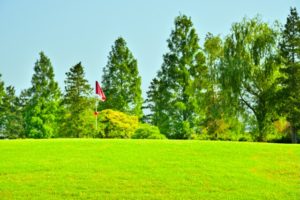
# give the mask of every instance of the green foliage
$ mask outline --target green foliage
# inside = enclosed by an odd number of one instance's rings
[[[214,140],[237,140],[236,136],[244,133],[243,127],[241,122],[237,118],[239,113],[236,108],[234,110],[235,103],[226,99],[226,92],[222,88],[222,83],[220,80],[220,75],[221,62],[224,57],[224,46],[223,42],[219,36],[215,36],[210,33],[208,33],[205,39],[204,45],[204,49],[206,57],[206,64],[208,67],[208,74],[207,89],[206,93],[202,94],[201,98],[205,108],[205,118],[201,124],[204,126],[204,131],[202,131],[200,136],[203,140],[203,138],[208,138]]]
[[[300,97],[299,93],[300,89],[300,19],[297,12],[296,8],[291,8],[290,13],[287,19],[284,29],[282,33],[282,37],[281,41],[279,45],[280,49],[280,53],[284,61],[284,65],[281,69],[281,71],[284,75],[280,82],[282,89],[279,93],[279,97],[281,104],[279,105],[280,109],[280,113],[286,116],[288,121],[290,122],[290,126],[292,134],[291,141],[296,144],[298,139],[297,135],[297,131],[300,130]]]
[[[229,124],[224,121],[225,120],[220,119],[218,120],[210,121],[208,124],[207,128],[208,130],[208,134],[213,135],[215,139],[224,138],[224,134],[225,136],[226,134],[227,133],[229,128]]]
[[[94,123],[95,125],[94,119],[93,112],[92,108],[95,100],[89,98],[89,95],[91,95],[92,90],[88,82],[85,78],[84,67],[79,63],[69,69],[71,70],[65,74],[67,77],[65,81],[65,93],[63,103],[65,109],[63,115],[65,112],[65,117],[62,123],[61,130],[60,132],[62,136],[67,137],[93,137],[96,133]]]
[[[238,141],[253,141],[253,136],[249,133],[245,132],[245,129],[244,124],[237,119],[228,117],[228,118],[215,119],[211,119],[207,121],[206,120],[205,126],[201,126],[201,133],[192,135],[191,139],[210,140],[217,140]]]
[[[290,123],[284,118],[282,117],[280,118],[273,123],[276,130],[276,132],[283,134],[287,134],[291,131],[289,131]]]
[[[94,111],[90,108],[86,108],[86,109],[80,111],[80,114],[76,114],[71,112],[66,111],[62,114],[64,114],[64,118],[61,123],[60,136],[61,137],[81,138],[96,137],[95,121],[95,117],[93,114]]]
[[[149,90],[147,92],[147,99],[145,100],[146,106],[144,106],[152,112],[146,116],[145,117],[145,121],[146,121],[156,126],[158,126],[161,132],[162,133],[166,134],[169,129],[169,119],[168,115],[165,110],[169,105],[164,103],[166,101],[168,102],[171,96],[167,89],[167,83],[163,81],[158,78],[154,78],[150,84]]]
[[[4,82],[0,80],[0,133],[1,137],[4,137],[13,139],[14,138],[23,137],[24,131],[24,121],[22,116],[21,107],[20,107],[18,99],[15,94],[15,90],[13,86],[9,86],[5,88]],[[1,79],[1,75],[0,73],[0,77]]]
[[[10,86],[5,88],[4,82],[0,80],[0,134],[12,138],[22,137],[39,138],[64,137],[145,138],[158,138],[193,139],[255,141],[297,142],[300,130],[300,20],[296,8],[292,8],[280,36],[277,24],[271,26],[257,17],[250,19],[245,18],[240,22],[233,24],[229,35],[227,35],[223,41],[219,35],[215,36],[210,33],[206,35],[203,50],[199,44],[199,39],[191,19],[185,15],[181,15],[175,18],[175,26],[167,41],[168,51],[163,56],[163,62],[161,68],[150,84],[145,105],[148,115],[143,116],[142,105],[141,78],[138,71],[137,61],[132,54],[123,38],[118,38],[115,42],[109,55],[107,65],[103,68],[102,85],[108,100],[98,106],[102,111],[99,117],[99,130],[95,126],[95,116],[92,116],[95,100],[90,97],[92,89],[85,78],[84,69],[80,62],[66,72],[65,93],[62,100],[60,90],[54,78],[53,68],[49,59],[41,52],[40,57],[35,64],[31,87],[22,91],[18,98],[15,94],[15,89]],[[153,125],[145,124],[138,126],[138,119]]]
[[[73,104],[79,103],[80,104],[76,106],[86,107],[86,97],[90,96],[92,91],[92,89],[85,77],[84,67],[82,65],[80,61],[79,63],[74,66],[70,68],[70,71],[66,73],[67,79],[66,77],[65,84],[65,88],[64,103],[68,106],[74,106]]]
[[[224,46],[224,59],[222,59],[221,78],[223,88],[231,102],[239,102],[239,105],[244,107],[244,111],[254,115],[256,119],[256,125],[258,132],[257,140],[264,141],[267,133],[269,132],[272,122],[276,116],[274,102],[276,92],[278,89],[277,81],[280,76],[279,70],[280,64],[276,51],[276,44],[278,33],[275,28],[271,28],[268,24],[262,22],[258,17],[253,19],[244,19],[242,22],[233,24],[231,34],[226,39]]]
[[[6,89],[5,95],[3,96],[1,108],[1,113],[5,114],[1,117],[1,129],[0,133],[4,134],[6,137],[11,138],[16,138],[23,137],[24,131],[24,121],[22,116],[21,109],[18,103],[18,99],[15,95],[15,91],[14,87],[10,86],[9,85]]]
[[[189,138],[190,134],[196,131],[199,121],[200,108],[198,103],[197,94],[202,92],[203,88],[202,83],[205,82],[205,78],[207,70],[204,64],[205,58],[200,49],[198,36],[193,26],[191,19],[184,15],[176,17],[175,22],[175,27],[172,31],[170,37],[167,41],[169,50],[170,51],[163,56],[164,61],[161,69],[151,83],[148,93],[147,92],[148,97],[146,101],[148,110],[150,108],[151,113],[148,117],[150,122],[154,125],[158,126],[161,132],[171,138]]]
[[[98,130],[98,137],[107,138],[131,138],[134,133],[138,127],[138,117],[128,115],[119,111],[112,110],[110,109],[105,109],[107,110],[102,110],[99,114],[98,123],[99,121]]]
[[[0,79],[0,104],[4,103],[3,102],[3,96],[5,95],[4,82]],[[0,73],[0,78],[1,78],[2,75]]]
[[[142,101],[143,103],[141,88],[141,78],[138,71],[137,60],[133,56],[126,44],[125,40],[120,37],[115,42],[114,46],[109,54],[108,61],[107,65],[103,68],[102,86],[104,91],[107,98],[105,102],[100,105],[101,109],[112,109],[138,116],[140,119],[143,115],[142,108]]]
[[[214,88],[211,89],[215,89],[218,85],[219,73],[219,65],[220,61],[223,56],[224,52],[224,45],[222,39],[221,40],[220,36],[214,36],[213,34],[209,33],[206,36],[204,44],[204,50],[206,57],[206,61],[209,73],[209,81],[210,79],[209,85]]]
[[[57,83],[54,79],[54,74],[52,66],[49,57],[48,59],[42,51],[40,54],[40,59],[35,63],[34,72],[31,83],[32,83],[32,87],[22,93],[27,95],[26,99],[26,103],[23,114],[24,114],[25,124],[26,137],[35,138],[48,138],[57,136],[58,132],[59,110],[60,109],[61,93]]]
[[[5,106],[3,101],[5,94],[4,82],[0,79],[0,128],[0,133],[3,132],[4,128],[4,119],[3,119],[5,116]],[[0,78],[1,78],[2,75],[0,73]]]
[[[289,66],[287,66],[291,69],[286,71],[289,75],[292,75],[290,70],[294,69],[293,68],[293,64],[298,63],[300,58],[300,18],[297,12],[296,8],[290,8],[290,13],[288,17],[282,33],[282,37],[279,45],[281,54]]]
[[[138,128],[136,130],[132,138],[137,139],[166,139],[165,135],[161,134],[158,128],[158,127],[152,125],[146,124],[140,124]]]

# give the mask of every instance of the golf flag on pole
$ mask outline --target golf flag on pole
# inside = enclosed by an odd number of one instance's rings
[[[100,98],[101,101],[105,101],[106,99],[106,97],[103,91],[98,82],[97,80],[96,83],[96,88],[95,86],[96,90],[96,93]]]

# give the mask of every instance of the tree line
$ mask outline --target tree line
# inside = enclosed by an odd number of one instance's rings
[[[296,143],[300,133],[300,20],[296,8],[291,8],[285,25],[281,26],[278,22],[271,25],[265,22],[258,16],[251,19],[245,18],[241,21],[233,24],[229,34],[224,38],[207,32],[203,46],[200,45],[198,35],[190,17],[182,15],[175,18],[174,27],[167,41],[168,50],[163,56],[163,62],[160,69],[150,83],[146,99],[142,99],[141,80],[138,70],[138,63],[122,37],[118,38],[113,45],[108,57],[107,65],[103,69],[101,85],[107,97],[106,101],[98,105],[98,109],[107,117],[99,117],[99,130],[95,125],[93,90],[85,77],[84,68],[80,62],[69,69],[66,75],[64,92],[62,92],[55,80],[53,68],[50,60],[42,51],[35,65],[30,88],[23,90],[17,97],[13,86],[5,87],[4,82],[0,80],[0,135],[12,138],[90,137],[106,137],[111,136],[112,124],[120,124],[123,119],[122,129],[114,129],[121,132],[129,127],[144,127],[143,131],[139,130],[135,138],[139,138],[148,131],[155,130],[155,138],[190,139],[233,140],[291,142]],[[129,120],[120,113],[130,116],[136,116],[140,125],[131,125]],[[129,134],[121,133],[127,137],[131,137],[133,133]],[[110,111],[111,109],[117,111],[117,114]],[[157,135],[158,130],[163,136]]]

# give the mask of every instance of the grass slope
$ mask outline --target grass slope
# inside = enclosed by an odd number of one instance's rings
[[[292,145],[256,143],[216,142],[201,141],[143,140],[110,140],[88,139],[55,139],[51,140],[22,140],[0,141],[0,199],[148,199],[281,199],[300,199],[300,145]]]

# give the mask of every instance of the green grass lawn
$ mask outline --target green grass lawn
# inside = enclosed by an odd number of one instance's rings
[[[52,140],[12,140],[0,141],[0,199],[120,199],[244,199],[251,199],[255,200],[262,199],[300,199],[300,145],[254,143],[192,141],[154,140],[117,140],[83,139],[54,139]]]

